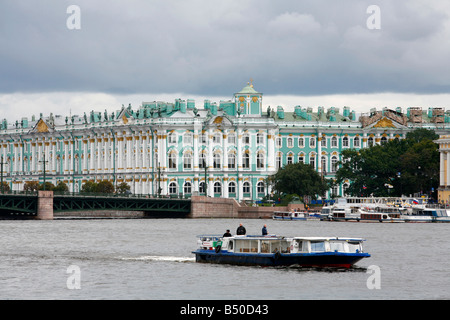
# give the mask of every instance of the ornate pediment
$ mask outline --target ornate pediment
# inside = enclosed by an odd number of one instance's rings
[[[48,133],[53,131],[53,128],[49,125],[41,118],[36,124],[30,131],[30,133]]]
[[[361,116],[359,120],[364,128],[366,127],[385,128],[398,128],[407,125],[407,118],[404,114],[387,109],[382,112],[380,111],[373,113],[368,116]]]
[[[373,127],[378,128],[395,128],[395,124],[394,126],[393,121],[385,117],[384,117],[376,123]]]

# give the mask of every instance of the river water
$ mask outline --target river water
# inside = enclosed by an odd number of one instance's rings
[[[33,221],[0,221],[0,299],[67,299],[71,300],[88,299],[122,299],[231,300],[380,299],[450,299],[450,243],[448,239],[450,224],[421,224],[355,223],[343,222],[248,220],[226,219],[112,219],[100,220],[78,219],[74,220]],[[355,268],[345,271],[287,268],[268,268],[202,264],[196,263],[192,252],[196,247],[196,234],[223,234],[227,228],[234,233],[239,223],[243,223],[249,234],[260,234],[263,224],[267,224],[269,233],[290,236],[344,236],[366,238],[365,251],[370,253],[371,257],[360,261]],[[374,275],[372,266],[379,267],[376,282],[368,279]]]

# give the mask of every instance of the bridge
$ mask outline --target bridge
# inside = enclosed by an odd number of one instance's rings
[[[125,195],[109,194],[85,194],[63,193],[54,193],[51,191],[40,191],[30,193],[18,192],[6,193],[0,194],[0,217],[4,219],[7,218],[24,218],[47,220],[60,216],[77,216],[77,213],[86,212],[85,216],[97,217],[96,212],[123,212],[120,217],[132,216],[131,212],[140,212],[142,217],[187,217],[191,212],[191,199],[156,198],[148,196]]]

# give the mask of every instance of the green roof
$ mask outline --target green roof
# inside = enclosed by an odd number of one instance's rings
[[[248,85],[243,88],[240,92],[237,93],[239,94],[258,94],[260,93],[255,90],[254,91],[253,85],[248,84]]]

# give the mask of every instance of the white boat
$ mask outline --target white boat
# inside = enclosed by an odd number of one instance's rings
[[[197,242],[198,244],[197,250],[192,252],[196,257],[196,262],[203,263],[210,263],[244,265],[273,266],[285,266],[296,265],[302,267],[326,267],[349,268],[362,259],[370,256],[370,254],[364,252],[362,244],[365,239],[357,238],[325,237],[284,237],[272,235],[264,236],[250,236],[252,235],[241,236],[223,237],[215,235],[200,235]]]
[[[356,221],[369,222],[406,222],[401,218],[402,214],[406,209],[396,207],[384,206],[381,206],[373,208],[363,208],[359,209],[359,216]]]
[[[292,211],[294,212],[288,211],[276,211],[275,213],[274,211],[272,218],[275,220],[307,220],[307,218],[309,215],[308,213],[302,212]]]
[[[402,218],[405,222],[416,223],[442,222],[450,222],[450,213],[448,209],[436,208],[431,208],[425,207],[427,208],[417,208],[413,209],[411,213],[401,215],[401,220]]]

